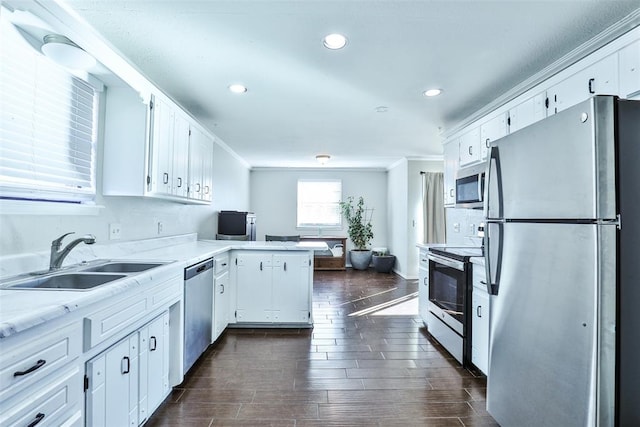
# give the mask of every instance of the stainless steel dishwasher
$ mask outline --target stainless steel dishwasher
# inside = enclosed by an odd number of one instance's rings
[[[195,362],[206,349],[211,342],[212,332],[213,290],[213,259],[208,259],[197,264],[187,267],[184,274],[184,343],[183,372],[185,375]]]

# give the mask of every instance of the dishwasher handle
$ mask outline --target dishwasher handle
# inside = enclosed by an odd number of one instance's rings
[[[213,268],[213,257],[197,264],[185,268],[184,275],[184,280],[188,280]]]

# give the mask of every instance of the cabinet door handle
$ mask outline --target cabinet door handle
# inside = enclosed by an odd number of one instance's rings
[[[486,138],[485,144],[486,148],[489,148],[490,144],[490,138]]]
[[[593,82],[594,84],[595,80],[594,78],[590,78],[588,82],[588,90],[590,94],[595,94],[595,91],[593,87]]]
[[[40,368],[46,364],[46,360],[42,359],[39,359],[34,365],[27,369],[23,371],[18,371],[14,372],[13,376],[15,377],[19,376],[23,376],[33,372],[34,371]]]
[[[222,263],[222,267],[226,267],[227,265],[227,263]]]
[[[478,306],[477,309],[477,317],[481,318],[482,316],[481,310],[482,306]]]
[[[427,277],[424,277],[423,280],[423,285],[428,286]]]
[[[45,414],[43,413],[38,413],[35,417],[33,421],[26,426],[29,427],[33,427],[40,423],[45,417]]]
[[[163,184],[168,184],[169,180],[169,177],[168,173],[163,173]]]
[[[287,266],[285,261],[283,265],[284,271],[287,271]]]
[[[451,188],[449,193],[451,198],[452,197],[455,195],[453,194],[454,190],[453,187],[452,190]]]
[[[199,193],[201,189],[201,184],[199,183],[195,184],[197,185],[196,193],[197,192]]]
[[[260,271],[264,270],[263,269],[263,262],[260,262]]]
[[[472,152],[472,146],[470,146],[469,145],[468,150],[469,155],[470,155],[474,154]]]
[[[221,292],[219,293],[223,294],[225,291],[224,284],[219,285],[221,286]]]
[[[182,178],[180,177],[178,177],[178,186],[176,187],[181,188],[182,186]]]
[[[205,186],[205,194],[209,194],[209,186]]]
[[[124,356],[121,362],[121,372],[123,375],[126,374],[130,373],[130,360],[128,356]]]
[[[156,351],[157,347],[157,340],[155,336],[151,336],[149,341],[150,345],[150,351]]]

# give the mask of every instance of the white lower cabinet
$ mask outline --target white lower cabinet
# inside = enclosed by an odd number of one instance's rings
[[[490,299],[486,288],[485,279],[485,273],[481,266],[474,264],[473,269],[472,313],[472,363],[486,375],[488,375],[489,357],[489,334],[491,309],[490,306]]]
[[[429,262],[427,256],[427,250],[421,248],[419,258],[419,279],[418,288],[419,314],[424,323],[428,325],[429,315],[428,305],[429,301]]]
[[[235,254],[236,304],[235,322],[240,323],[311,323],[311,256],[310,252],[296,253],[290,253],[259,251],[239,251]]]
[[[168,371],[169,363],[169,312],[167,311],[158,317],[87,362],[86,367],[86,424],[94,427],[103,426],[129,426],[136,427],[145,421],[148,417],[159,405],[169,389]]]
[[[214,300],[213,317],[214,324],[212,330],[212,342],[216,341],[225,329],[229,323],[230,299],[231,293],[229,267],[229,253],[214,257],[214,268],[215,272],[214,281],[214,289],[213,296]]]

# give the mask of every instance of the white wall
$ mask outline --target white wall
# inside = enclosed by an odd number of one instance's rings
[[[251,211],[255,212],[257,217],[256,224],[258,240],[264,240],[265,234],[288,235],[318,235],[318,230],[301,230],[296,228],[297,179],[342,179],[343,200],[348,196],[364,197],[366,207],[374,209],[372,219],[374,237],[370,247],[389,246],[387,227],[387,172],[382,170],[366,170],[316,169],[312,170],[292,169],[258,169],[251,171],[250,183],[251,193],[250,201]],[[323,235],[334,235],[347,236],[347,227],[345,223],[341,230],[324,230]],[[354,246],[348,240],[347,250]]]
[[[408,279],[414,279],[418,277],[418,259],[419,251],[416,246],[419,243],[423,243],[423,225],[422,178],[419,172],[442,172],[444,166],[442,161],[404,160],[395,165],[389,170],[387,187],[389,203],[388,209],[389,213],[388,221],[389,225],[390,241],[389,249],[396,257],[395,272]]]
[[[108,239],[108,227],[110,223],[121,223],[122,241],[197,232],[200,238],[214,238],[217,227],[217,210],[224,209],[248,210],[249,204],[249,170],[243,163],[216,144],[214,150],[213,205],[186,205],[158,200],[135,197],[97,197],[97,204],[105,206],[97,215],[90,216],[80,215],[14,215],[0,214],[0,255],[7,255],[50,250],[51,240],[67,232],[74,231],[79,235],[90,233],[95,235],[98,243],[106,243]],[[157,221],[163,222],[163,232],[158,234]],[[98,174],[98,189],[100,189],[101,175],[99,167]]]

